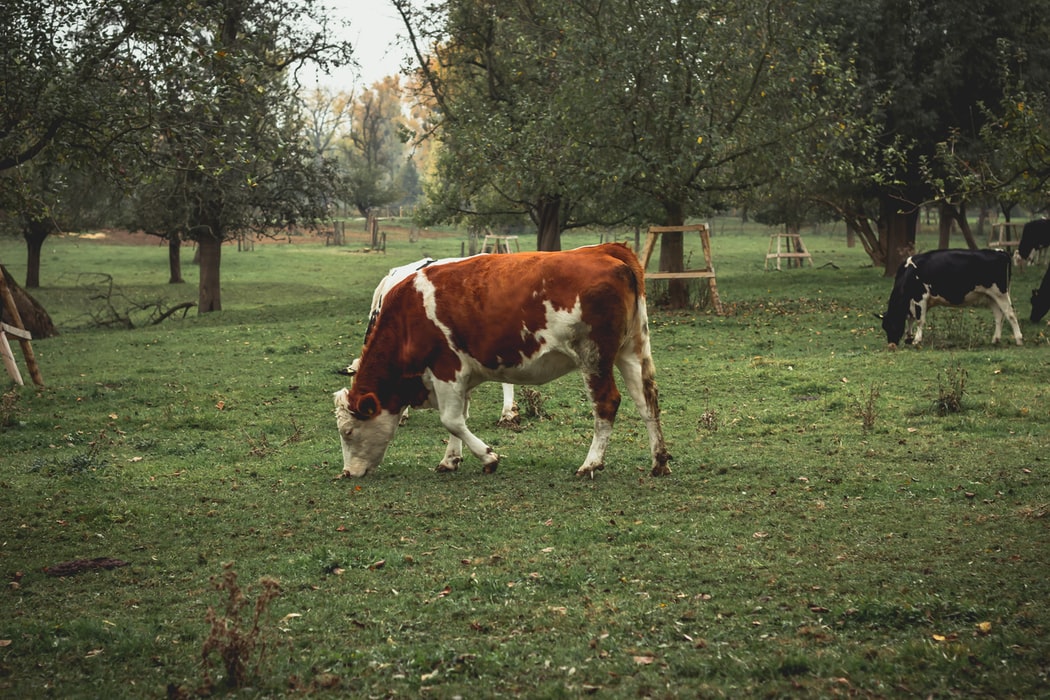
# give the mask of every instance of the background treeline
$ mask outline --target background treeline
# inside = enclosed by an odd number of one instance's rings
[[[199,311],[220,310],[220,245],[234,238],[312,225],[332,218],[411,209],[421,224],[450,223],[535,230],[538,249],[558,249],[563,232],[590,226],[672,225],[733,208],[766,223],[795,229],[813,221],[841,220],[888,275],[914,244],[920,212],[932,208],[941,215],[944,246],[954,225],[970,246],[978,245],[967,214],[1042,210],[1050,167],[1046,146],[1050,2],[992,3],[985,0],[898,0],[797,3],[784,0],[587,0],[530,2],[450,0],[421,7],[406,0],[390,0],[404,18],[403,42],[416,60],[370,86],[317,87],[315,72],[354,61],[348,35],[315,0],[162,0],[140,6],[112,1],[32,0],[1,9],[4,94],[0,115],[0,204],[5,228],[25,237],[29,257],[27,287],[39,285],[39,246],[52,232],[107,225],[146,231],[169,241],[172,283],[182,280],[178,246],[195,241],[200,259]],[[671,234],[661,249],[661,269],[682,269],[683,245]],[[685,289],[671,283],[670,303],[686,304]]]

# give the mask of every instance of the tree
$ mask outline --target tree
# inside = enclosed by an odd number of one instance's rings
[[[404,130],[400,82],[398,76],[390,76],[374,84],[370,89],[363,91],[352,101],[350,129],[338,142],[346,184],[346,196],[362,216],[368,216],[374,209],[394,203],[403,196],[399,186],[401,170],[405,163]]]
[[[68,207],[55,208],[59,202],[73,199],[67,188],[77,179],[76,172],[89,172],[100,178],[111,174],[112,154],[117,146],[143,126],[129,105],[140,96],[141,83],[133,78],[133,63],[127,59],[135,34],[157,18],[156,3],[133,4],[104,0],[88,4],[74,0],[26,0],[0,6],[0,60],[4,100],[0,101],[0,208],[21,219],[28,255],[26,287],[37,287],[40,277],[40,249],[46,237],[58,229],[58,221],[71,214]]]
[[[572,38],[579,25],[579,14],[592,9],[576,3],[547,0],[529,3],[456,0],[439,5],[432,14],[413,13],[410,3],[397,0],[420,65],[420,91],[437,119],[427,125],[440,140],[430,185],[427,215],[430,220],[474,219],[487,224],[528,216],[536,226],[538,250],[559,250],[561,232],[567,228],[623,220],[623,216],[605,217],[604,193],[615,194],[596,177],[588,177],[589,128],[595,115],[581,116],[580,106],[607,86],[577,78],[590,68],[587,55],[577,52]]]
[[[603,91],[601,101],[590,107],[605,117],[601,170],[624,182],[635,210],[649,204],[662,225],[681,226],[688,217],[707,214],[776,181],[797,181],[815,159],[832,160],[841,150],[843,115],[854,110],[852,75],[813,26],[804,6],[789,3],[743,0],[714,7],[709,3],[651,1],[606,4],[620,9],[619,20],[595,25],[582,34],[593,43],[604,80],[619,88]],[[684,267],[682,233],[662,235],[660,270],[679,271]],[[683,306],[689,302],[684,280],[672,280],[668,286],[670,305]]]
[[[960,190],[948,182],[953,177],[938,154],[948,143],[958,157],[968,160],[985,150],[981,140],[991,113],[984,108],[1002,104],[1003,84],[999,77],[1007,66],[1014,75],[1028,75],[1032,84],[1046,84],[1047,59],[1048,3],[1043,0],[1019,3],[996,3],[985,0],[857,0],[822,3],[815,19],[834,38],[841,52],[855,55],[861,91],[878,117],[877,156],[868,163],[868,176],[854,180],[837,196],[844,216],[858,227],[876,264],[883,264],[886,275],[894,275],[900,261],[914,246],[919,210],[924,203],[941,202],[947,215],[962,221]],[[875,220],[877,231],[865,223]]]
[[[199,313],[221,310],[220,272],[222,243],[245,233],[260,233],[292,223],[310,223],[326,215],[334,180],[333,173],[303,136],[303,125],[294,101],[293,72],[305,62],[344,58],[349,48],[326,37],[314,0],[232,0],[204,4],[172,0],[170,24],[150,35],[141,62],[150,66],[151,110],[154,128],[144,141],[145,167],[154,171],[154,182],[166,209],[161,228],[165,235],[186,237],[197,242],[200,258]]]

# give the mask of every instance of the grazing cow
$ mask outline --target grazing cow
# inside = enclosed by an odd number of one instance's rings
[[[369,317],[365,333],[365,344],[370,336],[383,304],[383,300],[387,293],[397,284],[422,269],[431,265],[459,261],[463,258],[449,258],[438,261],[432,258],[426,257],[418,261],[390,269],[388,273],[380,282],[374,291]],[[519,422],[518,408],[514,400],[514,385],[505,382],[502,386],[503,394],[503,404],[498,424],[507,427],[518,426]],[[352,376],[356,374],[361,358],[355,358],[347,368],[345,374]]]
[[[1032,291],[1031,300],[1032,308],[1030,318],[1033,323],[1041,321],[1050,308],[1050,266],[1044,274],[1040,287]]]
[[[350,387],[333,394],[344,459],[343,477],[361,477],[379,465],[397,428],[403,406],[433,405],[451,436],[437,471],[455,471],[461,461],[463,444],[482,461],[484,472],[494,472],[500,457],[468,429],[466,421],[469,392],[484,381],[540,385],[579,368],[594,409],[594,433],[588,454],[576,475],[591,475],[604,467],[604,457],[621,397],[612,375],[616,366],[648,430],[653,476],[671,472],[661,427],[644,292],[644,274],[636,255],[622,244],[607,244],[568,251],[486,255],[425,267],[389,291],[360,358],[359,370]]]
[[[1002,251],[953,249],[933,251],[910,256],[898,269],[886,312],[882,324],[890,347],[895,349],[908,326],[906,342],[920,344],[927,311],[930,307],[941,305],[959,306],[985,304],[990,306],[995,316],[995,329],[992,341],[997,344],[1000,340],[1003,317],[1008,319],[1012,327],[1015,341],[1018,345],[1022,345],[1022,336],[1009,294],[1011,263],[1009,254]],[[913,321],[916,327],[913,340],[911,332]]]
[[[1035,253],[1050,246],[1050,219],[1040,219],[1027,222],[1022,229],[1022,235],[1017,248],[1017,256],[1021,261],[1033,262]]]

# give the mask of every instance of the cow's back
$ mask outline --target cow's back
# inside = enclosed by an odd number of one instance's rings
[[[963,304],[965,297],[979,287],[987,289],[997,288],[1004,293],[1009,289],[1012,262],[1009,254],[1003,251],[986,249],[982,250],[945,249],[932,251],[913,256],[909,259],[914,265],[916,278],[921,284],[930,289],[931,294],[945,299],[949,304],[958,305]]]
[[[417,278],[416,289],[423,288],[422,298],[427,310],[447,332],[457,349],[490,369],[513,364],[538,352],[542,344],[563,340],[548,337],[550,333],[587,332],[584,328],[555,327],[559,318],[568,319],[578,305],[583,325],[622,334],[636,313],[638,298],[644,291],[641,267],[634,253],[621,244],[605,244],[556,253],[542,252],[478,256],[460,262],[426,268]]]

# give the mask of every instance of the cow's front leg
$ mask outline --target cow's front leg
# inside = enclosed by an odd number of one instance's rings
[[[462,461],[462,441],[457,437],[450,435],[447,443],[447,447],[443,458],[436,468],[437,472],[449,472],[456,471],[459,465]]]
[[[489,446],[472,433],[467,427],[468,402],[467,393],[454,385],[444,384],[440,385],[435,381],[435,389],[438,399],[441,422],[450,433],[449,446],[445,453],[447,459],[455,443],[460,462],[463,445],[482,461],[484,473],[493,473],[497,469],[499,457]],[[445,459],[438,468],[439,471],[451,471],[447,468],[443,469]],[[458,466],[458,461],[454,464]]]

